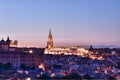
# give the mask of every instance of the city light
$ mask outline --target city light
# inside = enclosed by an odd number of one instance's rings
[[[29,77],[24,80],[31,80],[31,78]]]
[[[33,52],[33,50],[29,50],[29,53],[32,54]]]
[[[42,64],[40,64],[39,67],[41,69],[44,71],[45,71],[44,65]]]

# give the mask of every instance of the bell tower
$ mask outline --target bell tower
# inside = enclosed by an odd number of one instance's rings
[[[53,47],[53,39],[51,31],[51,28],[50,28],[48,36],[47,47],[48,49],[49,47],[49,49]]]

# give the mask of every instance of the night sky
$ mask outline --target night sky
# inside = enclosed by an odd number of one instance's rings
[[[19,46],[24,47],[45,47],[46,45],[48,35],[50,27],[51,27],[55,45],[106,45],[113,45],[120,46],[120,0],[0,0],[0,38],[7,38],[7,36],[10,36],[10,39],[15,40],[15,39],[19,41]]]

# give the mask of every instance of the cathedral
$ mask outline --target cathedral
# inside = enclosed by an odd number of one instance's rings
[[[5,51],[12,50],[12,49],[17,47],[18,43],[18,41],[17,40],[13,41],[8,38],[10,37],[7,37],[7,40],[4,40],[2,37],[2,40],[0,42],[0,49],[1,51]]]
[[[45,49],[45,54],[49,54],[60,55],[76,55],[83,56],[84,57],[89,55],[89,49],[88,51],[85,47],[77,46],[71,46],[73,47],[67,46],[68,47],[64,46],[54,46],[53,43],[53,38],[52,33],[50,28],[49,32],[48,37],[47,45]]]

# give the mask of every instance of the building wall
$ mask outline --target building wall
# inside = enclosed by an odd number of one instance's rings
[[[40,55],[36,53],[31,53],[33,54],[22,52],[18,52],[12,51],[14,52],[7,51],[9,52],[0,52],[0,63],[6,64],[7,63],[11,63],[13,67],[14,68],[19,69],[21,65],[22,64],[23,64],[28,67],[37,66],[39,66],[40,59]]]
[[[37,54],[31,53],[33,54],[27,53],[23,53],[21,56],[21,64],[25,64],[27,67],[38,66],[39,66],[40,57],[39,54]]]
[[[7,63],[11,63],[14,68],[19,68],[20,66],[20,54],[13,52],[0,52],[0,63],[6,64]]]

